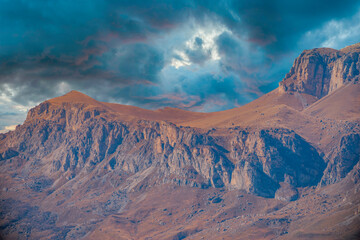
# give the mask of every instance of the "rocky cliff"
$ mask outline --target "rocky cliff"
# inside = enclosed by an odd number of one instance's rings
[[[329,162],[322,178],[321,185],[326,185],[335,183],[346,177],[346,176],[354,167],[360,160],[360,137],[359,133],[353,133],[341,137],[340,141],[339,141],[337,146],[333,148],[333,149],[329,155]]]
[[[360,44],[356,44],[340,50],[338,50],[327,48],[320,48],[303,51],[299,57],[295,59],[294,63],[290,71],[280,83],[279,90],[284,91],[306,93],[315,96],[319,99],[334,91],[344,85],[350,82],[358,82],[360,78],[360,60],[359,56],[360,52]]]
[[[262,196],[273,197],[281,182],[286,182],[295,187],[300,187],[316,185],[321,177],[325,164],[315,148],[294,132],[289,130],[280,128],[260,129],[255,130],[236,127],[228,129],[216,129],[204,130],[177,126],[169,122],[157,122],[141,120],[125,121],[108,119],[102,112],[106,111],[88,105],[79,103],[55,105],[50,102],[45,102],[30,111],[25,123],[13,132],[7,135],[3,142],[7,150],[3,154],[3,161],[14,156],[19,156],[32,161],[39,159],[38,165],[42,165],[46,176],[51,178],[54,173],[59,172],[71,179],[82,173],[88,173],[99,168],[103,169],[124,171],[128,175],[157,172],[158,178],[150,182],[139,182],[138,184],[152,185],[170,182],[182,185],[187,185],[201,187],[231,188],[242,189]],[[137,186],[132,184],[133,189]]]

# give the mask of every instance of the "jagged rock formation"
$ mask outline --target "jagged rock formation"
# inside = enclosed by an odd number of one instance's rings
[[[154,183],[174,182],[181,185],[188,185],[202,187],[224,187],[240,189],[266,197],[273,197],[281,182],[286,182],[296,187],[316,185],[320,179],[325,165],[323,160],[314,148],[298,135],[292,131],[280,128],[255,130],[247,130],[237,127],[224,130],[203,130],[177,126],[168,122],[156,122],[141,120],[130,122],[108,120],[101,114],[102,110],[97,110],[86,104],[70,104],[54,105],[50,102],[45,102],[30,111],[25,123],[7,137],[6,143],[10,150],[2,154],[14,156],[18,154],[29,159],[41,159],[42,164],[47,165],[46,171],[49,176],[55,172],[60,171],[70,179],[83,171],[89,173],[100,166],[110,170],[119,169],[129,174],[136,174],[151,169],[158,172],[159,176]]]
[[[334,91],[349,82],[358,82],[360,78],[360,57],[359,59],[360,52],[360,48],[358,44],[341,50],[337,50],[328,48],[322,48],[303,51],[299,57],[295,61],[289,73],[288,73],[280,84],[279,91],[288,91],[306,93],[318,97],[319,99]]]
[[[359,61],[360,45],[356,44],[340,50],[328,49],[305,50],[295,61],[294,65],[276,90],[243,107],[217,113],[194,113],[171,108],[152,111],[129,106],[100,102],[76,91],[44,102],[29,111],[26,121],[14,131],[0,135],[0,182],[1,196],[0,215],[0,236],[5,238],[58,239],[97,239],[101,238],[144,239],[178,239],[186,237],[197,239],[217,239],[221,236],[228,239],[247,238],[319,238],[331,236],[342,238],[356,236],[360,217],[359,147],[360,143],[360,107]],[[323,222],[332,225],[324,232]]]

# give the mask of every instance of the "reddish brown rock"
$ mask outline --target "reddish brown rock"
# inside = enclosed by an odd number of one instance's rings
[[[303,51],[299,57],[295,61],[289,73],[288,73],[280,84],[279,90],[287,92],[287,91],[305,93],[315,96],[319,99],[334,91],[349,82],[358,82],[360,78],[359,71],[360,73],[360,58],[359,60],[360,49],[357,43],[356,45],[347,47],[343,50],[338,50],[327,48],[321,48]]]

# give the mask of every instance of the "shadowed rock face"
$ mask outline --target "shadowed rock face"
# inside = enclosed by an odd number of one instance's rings
[[[346,48],[342,50],[338,50],[326,48],[322,48],[303,51],[299,57],[295,61],[289,73],[288,73],[280,84],[280,90],[285,91],[305,93],[318,97],[319,99],[323,97],[349,82],[358,82],[360,77],[359,73],[360,71],[360,60],[359,56],[360,52],[360,48],[356,45],[352,48]]]
[[[330,159],[325,170],[322,178],[321,185],[325,185],[332,184],[338,182],[346,176],[354,167],[358,163],[360,159],[360,135],[355,133],[343,136],[339,142],[337,147],[328,155]]]

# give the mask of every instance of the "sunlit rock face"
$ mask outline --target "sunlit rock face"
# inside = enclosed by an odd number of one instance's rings
[[[323,48],[308,50],[303,51],[299,57],[295,61],[289,73],[288,73],[280,84],[280,89],[283,91],[289,91],[305,93],[318,97],[319,99],[334,91],[349,82],[358,82],[360,78],[360,57],[359,59],[360,49],[359,45],[353,45],[350,49],[350,47],[339,50]]]

